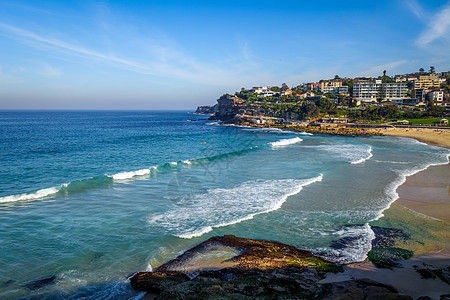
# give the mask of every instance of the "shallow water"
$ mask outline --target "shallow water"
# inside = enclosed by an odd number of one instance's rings
[[[150,269],[161,264],[211,236],[229,234],[245,237],[275,240],[313,251],[337,262],[359,261],[365,258],[373,235],[367,223],[380,217],[383,211],[397,198],[396,189],[406,177],[431,165],[448,163],[449,150],[426,145],[411,139],[387,137],[343,137],[315,135],[231,126],[216,126],[205,120],[187,121],[206,117],[179,112],[4,112],[0,113],[1,160],[0,195],[0,298],[37,297],[41,298],[84,297],[95,299],[109,296],[128,298],[137,294],[130,289],[126,277],[132,272]],[[47,286],[31,291],[24,286],[28,281],[54,274],[57,279]]]

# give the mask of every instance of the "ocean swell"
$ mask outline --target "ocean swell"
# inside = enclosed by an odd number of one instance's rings
[[[126,181],[151,176],[155,176],[159,173],[161,174],[175,172],[182,168],[188,168],[194,166],[202,166],[217,160],[242,155],[255,150],[263,149],[269,146],[275,148],[282,147],[302,141],[303,140],[297,137],[289,139],[281,139],[275,142],[271,142],[261,146],[254,146],[247,148],[205,157],[188,160],[182,160],[174,162],[169,162],[147,168],[141,169],[134,171],[126,171],[113,174],[108,174],[77,180],[52,187],[26,193],[11,195],[0,197],[0,203],[43,199],[43,198],[82,192],[89,189],[108,186],[115,181]]]
[[[176,204],[169,210],[162,214],[152,215],[147,218],[149,224],[152,226],[162,227],[166,232],[181,238],[190,238],[200,236],[211,231],[215,228],[227,226],[251,219],[256,215],[270,212],[279,209],[288,197],[299,193],[305,186],[322,180],[323,176],[321,175],[313,178],[300,180],[293,179],[271,180],[258,180],[245,182],[235,187],[227,189],[220,188],[208,190],[206,193],[191,195],[180,196]]]

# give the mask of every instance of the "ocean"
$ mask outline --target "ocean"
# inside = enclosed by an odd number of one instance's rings
[[[139,298],[142,294],[131,289],[126,277],[137,271],[151,270],[211,236],[229,234],[250,238],[274,240],[311,251],[335,262],[346,263],[364,260],[374,234],[367,223],[381,217],[383,211],[397,198],[396,189],[408,176],[434,165],[449,163],[449,149],[427,145],[412,139],[391,137],[352,137],[317,135],[268,129],[232,126],[219,126],[205,117],[184,111],[0,111],[0,299],[109,298],[120,299]],[[48,284],[40,286],[34,280],[46,278]]]

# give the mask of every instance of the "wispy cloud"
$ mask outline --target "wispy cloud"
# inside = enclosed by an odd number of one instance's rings
[[[416,0],[405,0],[405,2],[408,7],[415,16],[416,14],[416,17],[422,20],[424,19],[425,15],[425,13],[423,9],[420,5]]]
[[[57,50],[62,50],[67,51],[73,54],[80,55],[93,59],[97,59],[111,62],[116,63],[130,67],[140,69],[145,69],[145,67],[133,62],[120,58],[116,57],[113,55],[108,55],[104,54],[78,46],[73,45],[69,43],[59,40],[45,37],[24,29],[2,23],[0,23],[0,29],[6,33],[11,34],[16,37],[28,39],[35,42],[41,43],[45,45],[54,47],[56,51]]]
[[[437,39],[444,38],[450,38],[450,0],[439,12],[432,16],[431,20],[428,25],[427,29],[420,34],[416,41],[416,45],[423,47],[429,44]]]
[[[27,45],[40,49],[44,48],[47,51],[53,51],[61,54],[82,57],[86,59],[100,61],[112,64],[137,73],[149,75],[164,76],[170,76],[194,82],[199,82],[209,84],[217,84],[219,80],[225,80],[229,84],[234,84],[240,82],[236,75],[239,71],[234,70],[231,66],[224,68],[214,65],[199,62],[194,58],[187,55],[172,47],[156,44],[148,46],[149,52],[147,56],[140,59],[141,62],[132,60],[112,54],[104,53],[58,39],[51,38],[26,29],[21,28],[0,22],[0,34],[2,34],[18,40]],[[56,70],[46,70],[55,75],[57,74]]]
[[[362,71],[358,73],[358,76],[372,76],[381,75],[384,70],[388,71],[388,72],[398,67],[407,63],[409,61],[405,60],[399,60],[401,61],[396,61],[387,63],[385,64],[374,66],[366,70]]]

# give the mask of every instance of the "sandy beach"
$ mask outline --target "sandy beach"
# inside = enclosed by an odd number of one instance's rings
[[[371,131],[375,132],[379,132],[385,135],[392,136],[407,137],[414,138],[420,141],[422,141],[431,145],[434,145],[446,147],[450,147],[450,130],[437,127],[423,128],[400,128],[388,127],[385,129],[372,129]]]
[[[345,273],[329,276],[325,281],[333,281],[348,280],[348,278],[368,278],[395,287],[399,292],[414,297],[427,296],[433,299],[440,299],[440,295],[450,294],[450,284],[433,275],[433,270],[440,268],[450,268],[450,164],[432,166],[423,171],[408,177],[405,183],[397,189],[399,197],[384,214],[382,218],[370,224],[385,227],[400,228],[412,236],[410,241],[400,240],[395,246],[413,251],[415,255],[411,259],[400,262],[402,268],[386,269],[379,269],[367,260],[363,262],[349,265],[345,267]],[[393,136],[410,137],[436,146],[450,147],[450,130],[422,129],[409,129],[389,128],[380,130],[383,134]],[[423,275],[431,274],[429,277]]]

